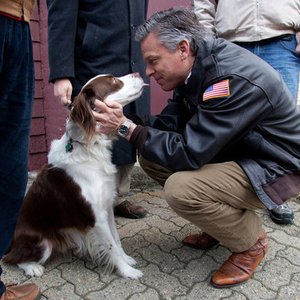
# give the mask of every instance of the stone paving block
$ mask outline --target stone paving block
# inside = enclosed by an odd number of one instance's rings
[[[58,267],[61,270],[62,278],[74,285],[76,293],[77,294],[83,297],[84,296],[91,291],[94,291],[105,286],[105,284],[100,281],[100,277],[98,273],[85,267],[83,261],[78,260],[70,264],[64,264]],[[103,273],[105,266],[103,266],[102,271]]]
[[[293,274],[300,272],[300,267],[294,265],[290,263],[286,258],[276,257],[273,261],[269,261],[264,267],[261,271],[256,271],[253,276],[256,280],[260,281],[263,285],[269,289],[277,292],[282,286],[288,285],[292,278]]]
[[[43,292],[43,294],[45,297],[40,300],[46,299],[65,300],[79,300],[83,298],[79,296],[75,293],[75,286],[69,283],[65,283],[64,285],[56,287],[50,288],[47,290]]]
[[[132,237],[139,233],[140,229],[141,230],[149,229],[151,227],[144,221],[146,220],[140,221],[142,220],[136,220],[135,222],[131,222],[119,228],[118,229],[119,235],[121,239],[127,237]]]
[[[299,281],[293,281],[293,280],[287,285],[282,287],[278,293],[277,299],[282,300],[300,300],[300,286]]]
[[[285,249],[277,252],[278,257],[286,258],[291,264],[296,265],[300,267],[300,250],[295,248],[291,246],[292,247],[288,247]]]
[[[205,282],[199,282],[201,283],[196,283],[186,295],[178,296],[174,297],[174,300],[189,300],[196,299],[200,300],[221,299],[231,299],[230,296],[234,293],[229,289],[216,289],[209,285],[209,283]]]
[[[156,300],[160,300],[161,298],[160,299],[159,295],[156,290],[149,288],[144,292],[142,293],[137,293],[127,299],[130,300],[149,300],[147,299]]]
[[[272,300],[276,298],[276,292],[271,290],[267,288],[260,282],[254,279],[249,279],[249,286],[241,285],[234,287],[231,288],[236,291],[241,295],[243,295],[248,299],[259,300],[268,299]]]
[[[177,277],[180,282],[184,285],[188,287],[192,287],[195,283],[200,282],[209,281],[210,276],[214,270],[218,267],[218,265],[212,258],[207,256],[204,256],[199,259],[195,260],[193,260],[186,265],[182,268],[174,271],[171,274]]]
[[[167,234],[163,233],[157,228],[151,228],[148,230],[143,231],[139,232],[141,233],[150,246],[150,244],[155,244],[162,250],[166,252],[171,252],[172,250],[182,246],[175,238]],[[143,246],[139,247],[139,248],[143,247],[144,248]]]
[[[160,249],[157,245],[153,244],[146,248],[142,248],[137,250],[144,260],[155,263],[163,273],[170,273],[174,270],[178,268],[183,268],[184,264],[180,262],[179,261],[176,256],[173,255],[165,252],[161,250]]]
[[[86,300],[97,300],[101,299],[116,300],[122,300],[126,299],[130,296],[136,294],[141,293],[147,289],[147,287],[136,280],[133,280],[121,278],[117,278],[108,285],[105,287],[96,291],[92,292],[88,294],[83,298]]]
[[[66,282],[67,281],[63,278],[62,278],[60,270],[56,269],[52,269],[54,270],[47,271],[40,277],[35,277],[32,281],[39,285],[40,288],[43,293],[49,289],[53,288],[57,288],[64,285]]]
[[[144,284],[155,289],[159,294],[161,299],[173,299],[177,295],[184,295],[188,292],[188,288],[182,285],[177,278],[168,274],[161,272],[157,266],[153,264],[148,265],[143,271],[145,275],[139,280]]]
[[[179,260],[180,261],[186,264],[193,260],[198,259],[199,259],[205,255],[205,251],[192,248],[185,246],[180,247],[182,248],[172,250],[172,254],[176,256]]]
[[[148,227],[153,227],[157,228],[162,232],[166,234],[168,234],[173,231],[177,231],[181,228],[171,222],[166,222],[168,221],[164,220],[157,216],[152,216],[147,218],[146,217],[145,222],[150,226]]]

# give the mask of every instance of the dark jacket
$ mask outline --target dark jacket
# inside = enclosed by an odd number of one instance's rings
[[[140,150],[142,157],[159,164],[174,171],[197,169],[208,163],[230,161],[236,161],[243,169],[249,178],[259,198],[269,209],[300,193],[300,114],[294,103],[291,95],[278,73],[270,66],[262,60],[248,51],[222,39],[215,39],[209,36],[203,46],[199,47],[191,75],[186,85],[179,88],[175,91],[175,95],[161,115],[151,118],[144,122],[154,128],[137,126],[130,140]],[[229,96],[216,97],[203,101],[206,90],[215,83],[229,79]]]
[[[145,67],[139,45],[134,39],[136,27],[144,22],[146,16],[148,1],[142,0],[73,0],[69,1],[55,0],[47,0],[48,11],[50,81],[60,78],[69,78],[73,86],[73,96],[77,95],[83,85],[92,77],[99,74],[112,74],[116,76],[121,76],[133,72],[139,72],[146,82]],[[135,151],[125,139],[120,139],[114,147],[113,162],[119,165],[129,164],[135,162]],[[142,96],[135,102],[128,105],[124,110],[126,114],[148,114],[150,109],[149,90],[145,90]]]

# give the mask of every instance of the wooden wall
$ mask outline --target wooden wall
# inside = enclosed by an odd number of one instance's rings
[[[46,162],[46,157],[47,147],[46,142],[45,119],[44,108],[43,85],[44,80],[42,72],[41,46],[40,29],[40,21],[39,6],[37,6],[32,16],[30,27],[31,27],[31,31],[33,44],[34,61],[35,73],[35,83],[34,106],[32,120],[30,143],[30,169],[37,169]]]

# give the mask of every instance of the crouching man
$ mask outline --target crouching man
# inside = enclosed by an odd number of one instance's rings
[[[153,76],[164,91],[174,90],[174,96],[159,116],[132,116],[133,123],[123,115],[122,107],[116,103],[105,103],[95,101],[100,113],[95,113],[98,122],[102,123],[100,131],[104,133],[119,133],[139,150],[141,167],[164,187],[166,200],[176,213],[199,227],[203,232],[199,235],[186,237],[189,242],[202,249],[207,249],[219,243],[230,249],[232,254],[211,278],[212,285],[218,288],[233,286],[249,279],[267,252],[268,246],[268,239],[262,227],[262,222],[254,210],[267,208],[271,209],[283,203],[300,192],[300,114],[286,86],[276,71],[266,63],[251,53],[223,39],[217,39],[210,35],[201,27],[194,13],[187,9],[179,8],[156,13],[139,28],[135,37],[141,42],[142,53],[147,64],[147,76]]]

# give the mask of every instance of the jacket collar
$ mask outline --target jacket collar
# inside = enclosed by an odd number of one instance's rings
[[[211,36],[206,36],[201,45],[198,45],[195,56],[195,61],[191,72],[191,76],[187,79],[187,83],[183,86],[179,88],[180,93],[184,93],[185,97],[188,102],[192,102],[196,107],[199,103],[199,97],[204,91],[206,87],[206,72],[204,66],[207,62],[212,60],[211,55],[212,49],[215,39],[215,38]]]

